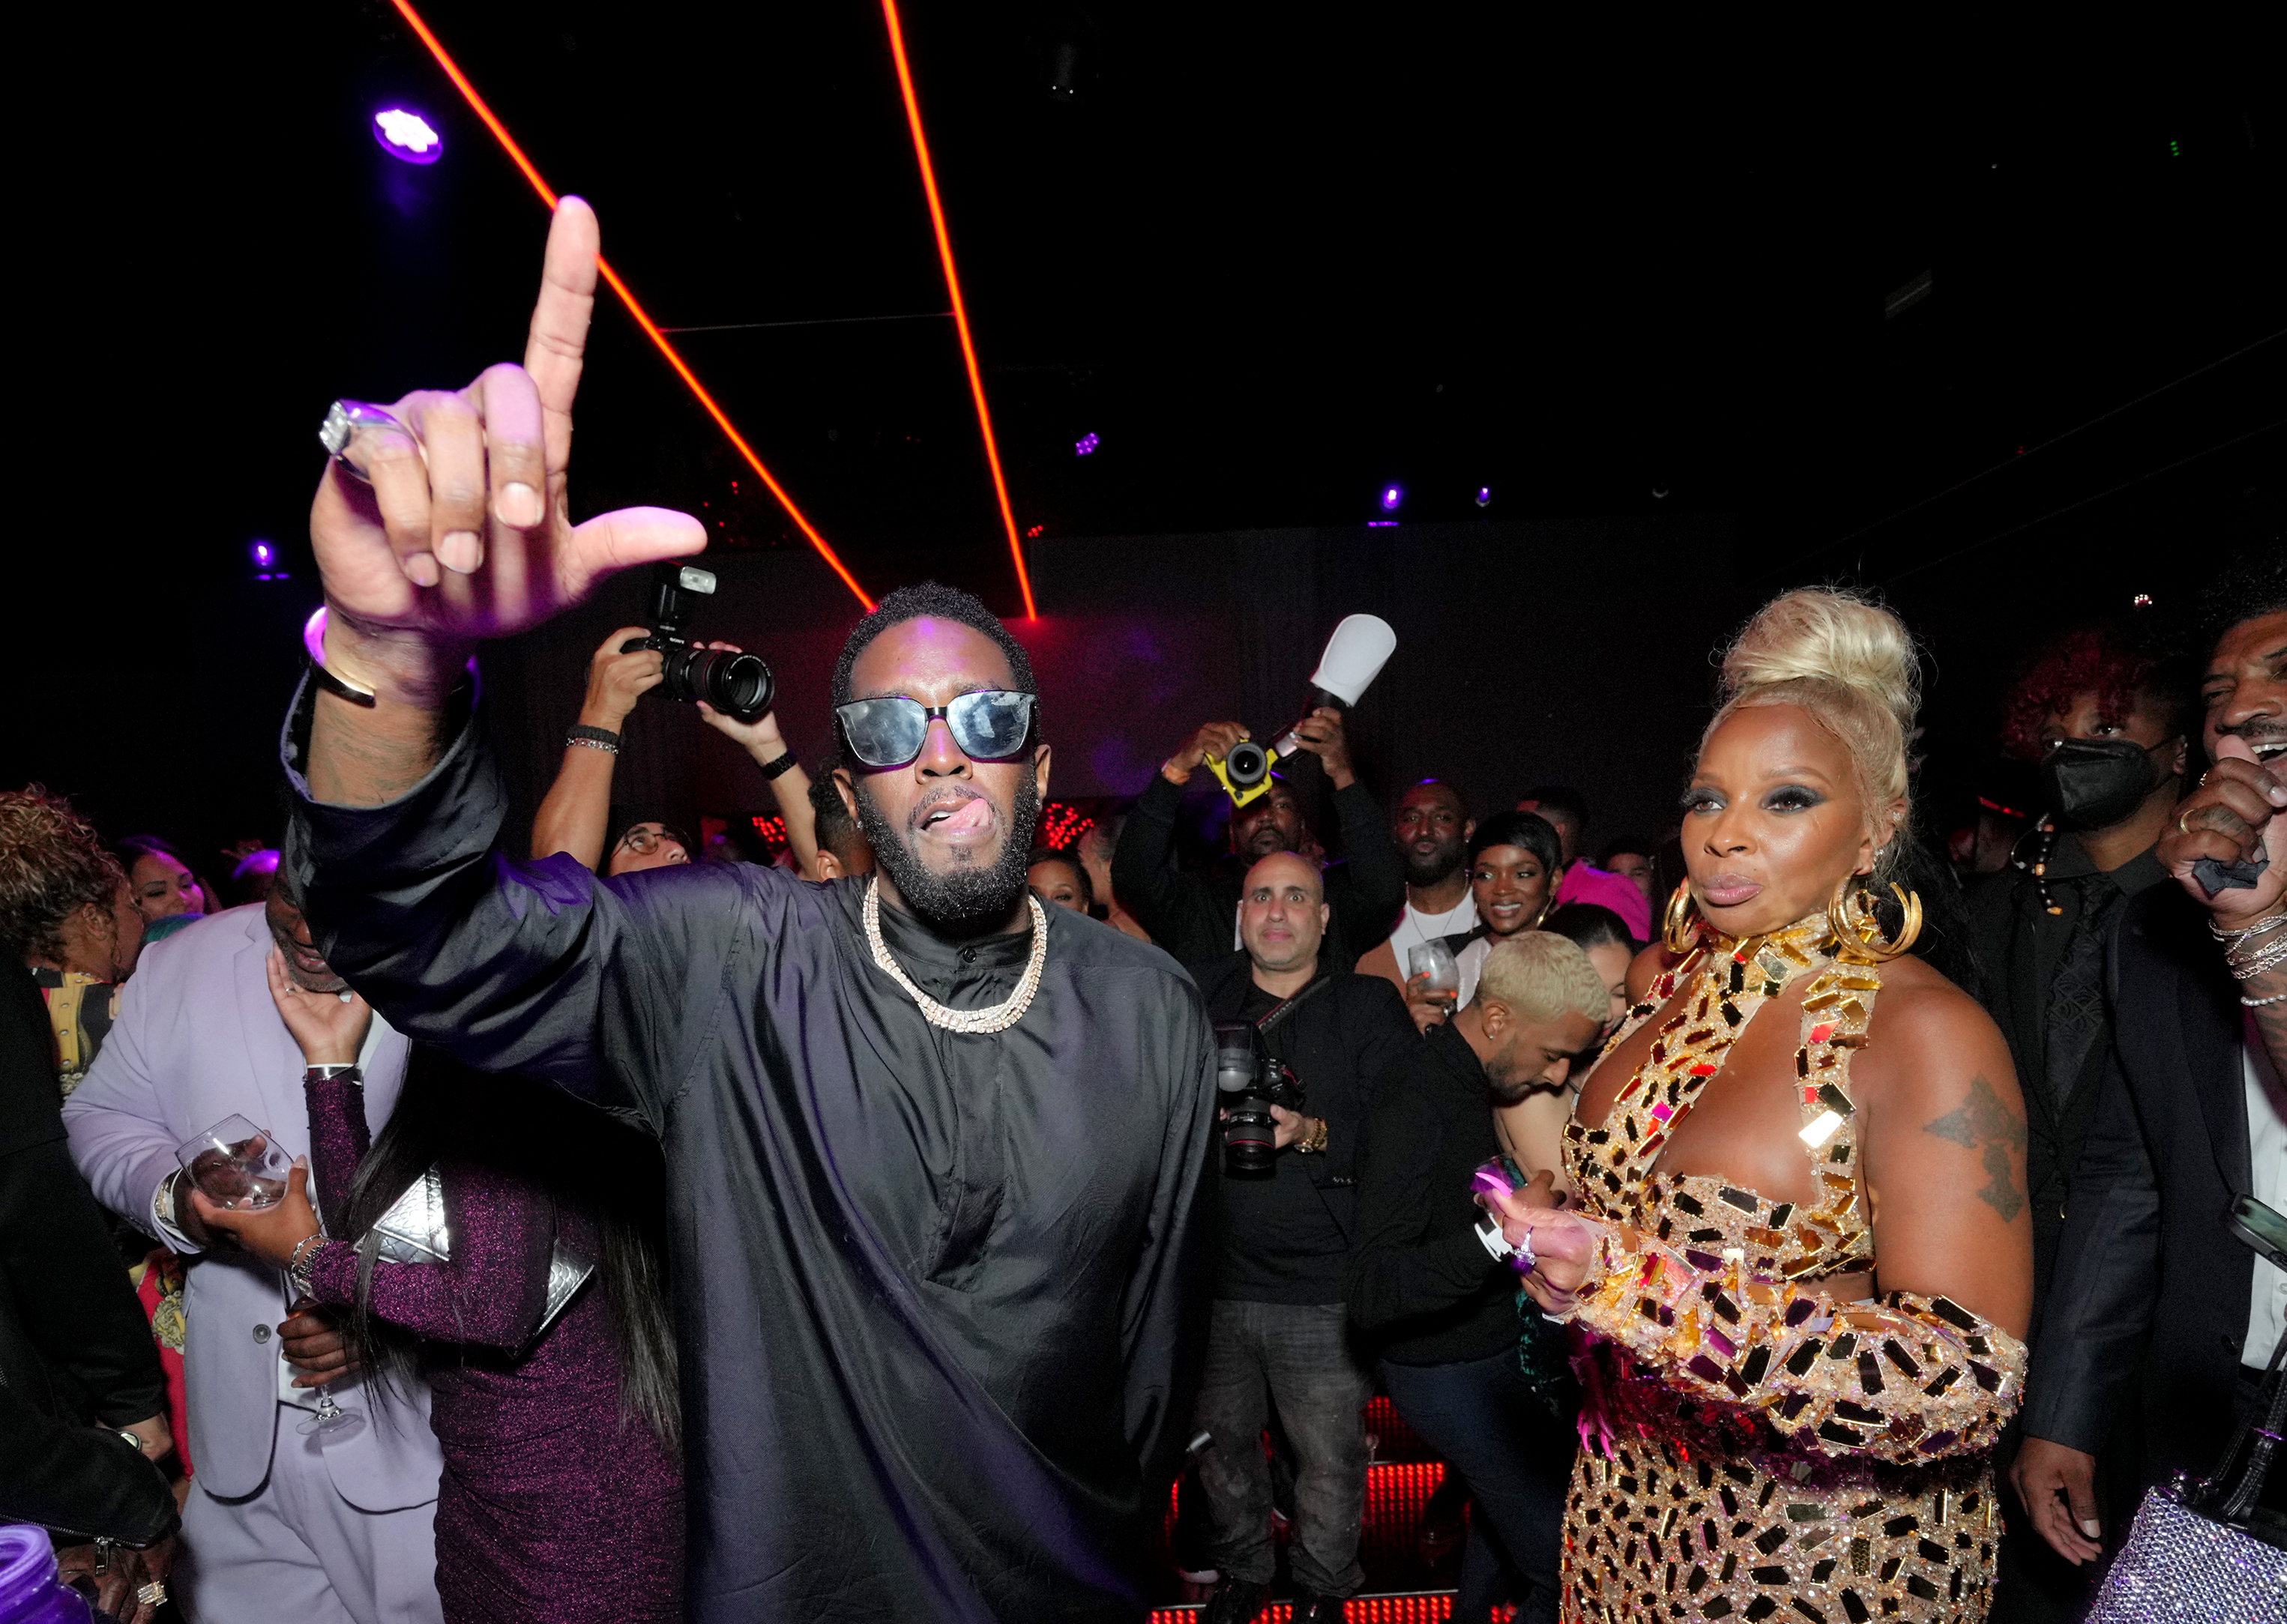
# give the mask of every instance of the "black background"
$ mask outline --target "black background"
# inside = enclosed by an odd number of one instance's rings
[[[1065,792],[1122,790],[1212,708],[1277,726],[1333,619],[1363,608],[1400,625],[1401,658],[1359,724],[1378,786],[1436,769],[1493,800],[1546,774],[1580,782],[1608,834],[1664,808],[1707,701],[1706,653],[1762,595],[1807,579],[1880,587],[1932,648],[1932,772],[1956,795],[1983,772],[1996,683],[2041,633],[2144,591],[2172,608],[2206,558],[2276,514],[2281,466],[2283,108],[2256,36],[2160,14],[2076,37],[1900,13],[1870,28],[1600,21],[1515,7],[1336,9],[915,4],[906,20],[1020,526],[1032,530]],[[204,849],[274,823],[274,729],[314,586],[303,532],[325,403],[462,381],[519,348],[545,223],[540,206],[386,4],[330,0],[204,10],[50,10],[20,38],[15,157],[18,650],[4,775],[71,792],[113,832],[154,826]],[[871,592],[932,574],[1020,608],[975,430],[878,8],[864,4],[506,7],[436,0],[424,13],[552,182],[597,204],[608,256],[668,327],[806,322],[681,335],[685,355]],[[817,662],[857,611],[624,316],[605,305],[582,398],[574,500],[582,514],[639,500],[702,514],[728,558],[722,626],[785,667],[788,732],[806,750],[823,736]],[[577,701],[571,626],[492,659],[503,721],[543,759]],[[668,717],[644,726],[692,741],[675,795],[751,798],[725,746]],[[443,162],[415,169],[384,154],[368,121],[387,104],[416,106],[446,133]],[[1157,688],[1107,628],[1167,649]],[[291,579],[252,580],[256,537],[283,548]],[[1396,527],[1365,529],[1386,483],[1406,491]],[[1885,298],[1927,272],[1932,293],[1889,319]]]

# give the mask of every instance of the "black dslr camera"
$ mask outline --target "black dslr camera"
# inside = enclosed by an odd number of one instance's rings
[[[702,597],[714,595],[717,582],[713,572],[697,566],[664,563],[654,567],[650,620],[652,635],[623,643],[621,653],[657,650],[663,657],[663,677],[658,690],[671,699],[687,703],[701,700],[743,723],[751,723],[770,711],[774,695],[774,677],[765,661],[752,654],[714,650],[691,642],[681,635]]]
[[[1270,1112],[1273,1106],[1299,1114],[1305,1102],[1305,1090],[1290,1068],[1269,1054],[1257,1028],[1251,1021],[1216,1022],[1216,1082],[1224,1111],[1225,1171],[1232,1175],[1255,1177],[1270,1174],[1276,1159],[1276,1123]]]

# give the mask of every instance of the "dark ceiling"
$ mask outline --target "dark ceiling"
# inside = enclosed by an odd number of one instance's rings
[[[2279,498],[2287,295],[2281,225],[2287,117],[2259,41],[2199,23],[2067,43],[1897,12],[1860,35],[1653,28],[1646,16],[1510,6],[1341,8],[912,3],[906,22],[1020,525],[1055,538],[1362,523],[1392,482],[1410,518],[1521,517],[1669,510],[1732,516],[1737,558],[1610,561],[1613,601],[1692,591],[1691,572],[1887,581],[1935,639],[1986,640],[1997,603],[2054,615],[2141,590]],[[148,677],[236,618],[252,537],[297,548],[326,401],[456,382],[518,350],[545,222],[539,204],[384,0],[300,0],[161,12],[51,10],[19,62],[25,94],[51,107],[26,177],[24,351],[52,409],[33,441],[67,545],[35,550],[75,579],[99,560],[137,581],[146,653],[58,667]],[[423,13],[554,184],[597,205],[608,256],[669,327],[699,374],[871,591],[932,573],[1018,608],[877,6],[557,4],[532,8],[431,0]],[[575,503],[664,502],[704,513],[729,548],[800,545],[790,526],[623,315],[602,311],[582,405]],[[382,153],[368,121],[386,105],[417,106],[445,132],[443,161],[415,169]],[[1928,295],[1888,314],[1885,303],[1927,275]],[[90,640],[63,614],[49,631],[83,651]]]

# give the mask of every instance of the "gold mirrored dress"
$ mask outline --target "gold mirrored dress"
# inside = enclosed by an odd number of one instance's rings
[[[1587,1330],[1583,1436],[1569,1498],[1563,1557],[1565,1618],[1634,1624],[1640,1620],[1974,1620],[1986,1617],[2000,1526],[1989,1455],[2021,1394],[2026,1352],[2020,1343],[1947,1299],[1890,1291],[1872,1303],[1837,1300],[1820,1289],[1824,1280],[1875,1266],[1848,1089],[1849,1056],[1864,1044],[1879,971],[1814,920],[1741,942],[1710,936],[1657,982],[1615,1043],[1687,990],[1602,1123],[1568,1125],[1565,1160],[1583,1211],[1609,1226],[1571,1317]],[[1813,1204],[1775,1203],[1716,1178],[1655,1172],[1658,1153],[1761,1005],[1807,974],[1796,1069],[1805,1145],[1819,1194]]]

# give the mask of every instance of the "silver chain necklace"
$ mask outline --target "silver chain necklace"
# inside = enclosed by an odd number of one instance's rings
[[[928,1023],[944,1029],[968,1034],[991,1034],[1005,1030],[1022,1019],[1038,989],[1046,959],[1048,920],[1041,901],[1028,892],[1026,897],[1033,925],[1033,939],[1025,969],[1012,994],[1000,1005],[976,1010],[955,1010],[930,997],[914,981],[890,955],[881,932],[877,875],[869,881],[861,909],[864,929],[874,964],[914,999]]]

